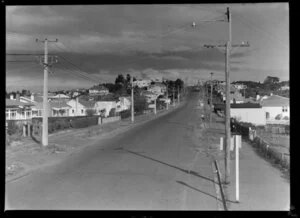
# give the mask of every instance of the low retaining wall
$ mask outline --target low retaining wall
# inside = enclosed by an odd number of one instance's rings
[[[101,124],[109,123],[118,121],[122,118],[119,116],[115,116],[117,117],[112,117],[104,118],[102,119]]]

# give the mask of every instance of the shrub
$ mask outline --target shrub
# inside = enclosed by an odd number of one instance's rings
[[[121,119],[123,119],[127,118],[131,116],[131,111],[129,110],[125,110],[120,112]]]
[[[289,118],[290,117],[287,116],[283,117],[283,120],[289,120]]]
[[[282,115],[281,114],[277,114],[275,118],[276,120],[280,120],[282,117]]]
[[[19,134],[22,133],[22,128],[19,128],[21,127],[17,125],[15,121],[7,121],[8,123],[8,129],[7,131],[9,135]]]
[[[87,109],[86,112],[87,117],[88,116],[92,116],[96,114],[96,110],[94,109]]]
[[[116,109],[114,108],[112,108],[109,113],[109,117],[113,117],[116,116]]]

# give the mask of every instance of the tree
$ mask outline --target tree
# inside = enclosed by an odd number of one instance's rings
[[[279,78],[277,77],[267,76],[265,80],[264,79],[264,84],[269,84],[272,83],[270,84],[277,83],[279,82]]]
[[[125,83],[125,79],[123,75],[121,74],[119,74],[116,79],[115,82],[115,84],[119,84],[124,85]]]
[[[134,108],[135,112],[140,112],[144,111],[147,107],[147,101],[146,97],[142,96],[134,96]]]

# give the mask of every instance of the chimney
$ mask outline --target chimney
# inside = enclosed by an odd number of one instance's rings
[[[16,100],[19,101],[20,101],[20,94],[18,92],[16,95]]]
[[[31,101],[34,101],[34,94],[32,92],[31,97]]]
[[[14,95],[12,94],[10,94],[10,99],[13,100],[14,100]]]

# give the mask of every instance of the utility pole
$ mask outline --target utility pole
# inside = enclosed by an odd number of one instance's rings
[[[226,13],[229,30],[229,39],[226,43],[225,45],[204,45],[204,47],[209,48],[218,48],[222,47],[222,48],[226,47],[226,67],[225,71],[226,89],[226,106],[225,113],[226,111],[225,117],[226,115],[225,122],[225,134],[226,138],[225,151],[225,183],[227,184],[229,183],[230,167],[230,148],[231,140],[230,119],[230,57],[231,51],[233,47],[249,47],[249,42],[245,43],[234,45],[231,44],[231,37],[232,39],[231,32],[231,23],[232,21],[229,7],[227,7],[227,11]]]
[[[42,137],[42,145],[44,146],[48,146],[48,70],[50,64],[48,62],[48,42],[58,42],[58,39],[54,40],[56,41],[51,41],[46,38],[42,41],[37,39],[36,40],[37,43],[39,41],[44,43],[44,64],[43,62],[44,68],[44,77],[43,96],[43,118]]]
[[[131,75],[131,103],[132,101],[131,108],[131,122],[134,123],[134,87],[133,82],[133,78]]]
[[[157,106],[156,102],[157,104],[157,99],[155,97],[154,102],[154,106],[155,104],[154,109],[154,113],[156,116],[157,110]]]
[[[173,93],[173,107],[175,107],[175,90],[174,85],[172,89]]]
[[[180,103],[180,99],[178,98],[180,98],[179,87],[178,85],[177,92],[178,104]]]
[[[166,108],[168,111],[168,98],[169,100],[168,93],[168,84],[166,84],[167,90],[166,88],[167,92],[166,90],[167,94],[166,92],[167,98]]]
[[[212,105],[213,107],[212,100],[212,95],[213,89],[212,80],[213,72],[209,73],[211,74],[211,86],[210,101],[210,125],[212,121]]]

